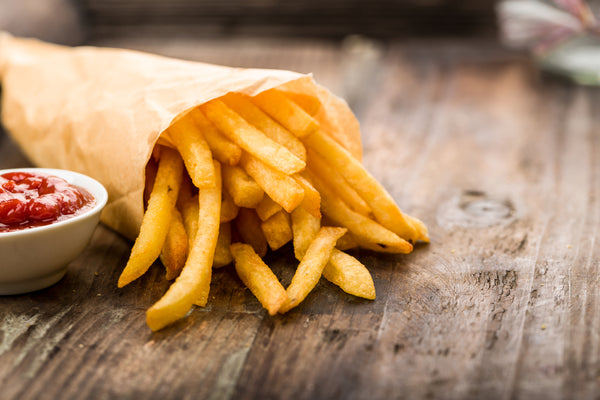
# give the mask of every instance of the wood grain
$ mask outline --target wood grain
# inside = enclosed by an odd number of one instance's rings
[[[365,146],[364,164],[388,188],[404,210],[426,221],[433,241],[404,256],[382,255],[364,251],[354,253],[372,272],[377,292],[376,301],[356,300],[323,279],[303,304],[283,316],[270,317],[229,268],[215,270],[208,307],[194,309],[186,319],[154,335],[145,325],[144,312],[167,288],[163,268],[156,264],[143,278],[123,289],[115,288],[132,243],[100,225],[85,253],[72,263],[65,278],[49,289],[27,295],[0,297],[0,385],[3,399],[147,398],[152,399],[408,399],[429,398],[452,399],[592,399],[600,392],[600,323],[597,231],[600,220],[600,113],[600,92],[540,76],[528,59],[508,52],[487,41],[410,41],[381,45],[370,41],[339,46],[313,41],[254,41],[249,39],[216,41],[125,39],[96,43],[138,48],[186,58],[240,66],[288,68],[313,73],[317,80],[348,99],[361,121]],[[286,285],[290,281],[295,263],[290,246],[269,255],[267,261]],[[27,166],[26,161],[6,135],[0,133],[0,167]]]

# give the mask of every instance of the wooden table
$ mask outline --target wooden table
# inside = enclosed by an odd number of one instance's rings
[[[121,290],[115,285],[132,243],[99,225],[87,250],[71,264],[65,278],[53,287],[33,294],[0,297],[0,397],[4,399],[172,399],[405,399],[423,398],[468,399],[596,398],[600,392],[600,288],[598,233],[600,225],[600,92],[540,77],[529,61],[486,41],[412,41],[380,45],[353,39],[342,46],[322,42],[232,40],[214,41],[124,39],[97,43],[150,50],[175,56],[241,66],[288,68],[313,73],[317,80],[348,99],[362,124],[366,166],[389,190],[404,210],[426,221],[433,241],[404,256],[381,255],[365,251],[354,253],[372,272],[377,292],[376,301],[354,299],[323,279],[303,304],[284,316],[269,317],[229,267],[215,271],[208,307],[194,309],[185,320],[155,334],[145,324],[144,312],[168,287],[161,266],[155,265],[146,276]],[[269,256],[267,261],[286,283],[291,279],[293,260],[290,246]],[[4,133],[0,137],[0,168],[29,165]]]

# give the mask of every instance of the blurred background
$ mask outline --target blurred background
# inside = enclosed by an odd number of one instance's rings
[[[121,37],[148,36],[234,37],[238,36],[304,38],[321,38],[329,40],[340,40],[350,35],[359,35],[383,41],[401,37],[472,36],[495,38],[494,0],[256,0],[24,0],[0,0],[0,28],[17,35],[38,37],[49,41],[73,45]]]

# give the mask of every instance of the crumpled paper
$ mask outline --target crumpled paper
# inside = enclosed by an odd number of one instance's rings
[[[160,136],[172,122],[192,108],[231,92],[241,92],[252,96],[273,87],[317,97],[322,105],[318,113],[323,129],[360,159],[361,149],[359,125],[346,103],[315,83],[311,76],[280,70],[234,68],[180,60],[124,49],[85,47],[72,48],[45,43],[37,40],[17,38],[0,31],[0,80],[2,87],[2,123],[33,164],[42,167],[69,169],[94,177],[107,187],[109,199],[101,217],[103,223],[132,240],[137,236],[143,215],[143,191],[145,179],[145,167]]]

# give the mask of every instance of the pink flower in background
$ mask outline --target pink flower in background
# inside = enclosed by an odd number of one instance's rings
[[[538,55],[543,55],[568,39],[584,34],[600,35],[600,29],[598,22],[588,3],[583,0],[556,0],[552,1],[532,0],[506,0],[499,3],[497,9],[501,33],[503,41],[511,47],[528,48]]]

